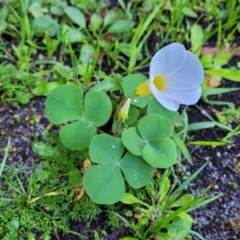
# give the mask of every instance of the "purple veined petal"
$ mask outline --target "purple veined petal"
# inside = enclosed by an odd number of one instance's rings
[[[162,74],[164,77],[168,77],[171,76],[181,69],[186,59],[186,52],[185,48],[182,44],[178,43],[175,42],[175,43],[170,44],[165,47],[164,47],[157,52],[156,55],[160,54],[163,56],[164,60],[164,66],[162,70]]]
[[[166,108],[172,111],[177,111],[179,107],[179,103],[171,99],[170,99],[162,94],[163,93],[158,90],[157,90],[153,83],[150,83],[150,88],[152,93],[156,100]]]
[[[186,60],[184,64],[181,69],[171,76],[167,78],[167,87],[172,89],[181,90],[187,90],[195,88],[201,84],[204,79],[204,71],[201,63],[199,59],[194,54],[189,51],[186,51]]]
[[[159,75],[163,74],[162,73],[162,71],[164,64],[164,59],[162,55],[160,54],[155,54],[151,60],[150,64],[149,73],[149,77],[150,81],[153,81],[154,77],[154,76]]]
[[[181,104],[188,105],[192,105],[197,103],[201,96],[202,91],[201,86],[199,86],[190,90],[182,91],[171,89],[164,89],[164,91],[162,93],[164,96],[177,102]]]

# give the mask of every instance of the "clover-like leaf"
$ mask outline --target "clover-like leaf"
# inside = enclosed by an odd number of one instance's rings
[[[125,176],[127,181],[131,187],[136,188],[140,188],[146,185],[150,179],[152,175],[151,167],[144,162],[140,157],[134,155],[129,152],[127,152],[124,156],[121,162],[121,169],[123,172]]]
[[[137,127],[132,127],[123,132],[122,137],[122,141],[125,147],[133,154],[138,156],[142,156],[145,161],[149,164],[154,167],[162,168],[166,168],[171,166],[176,163],[177,159],[177,151],[176,146],[174,142],[170,137],[173,132],[173,127],[171,123],[165,118],[157,114],[148,114],[139,121]]]
[[[121,158],[124,151],[124,147],[121,142],[120,138],[110,137],[110,136],[106,134],[101,134],[103,135],[99,135],[92,139],[92,140],[90,144],[89,154],[92,161],[96,163],[105,164],[109,164],[120,161]]]
[[[145,186],[149,181],[152,175],[152,168],[141,158],[143,157],[136,156],[128,152],[123,156],[124,151],[124,147],[122,144],[121,139],[105,134],[101,134],[94,137],[91,141],[89,151],[90,157],[92,161],[99,164],[88,168],[84,174],[83,181],[84,187],[86,191],[90,197],[93,201],[99,204],[112,204],[116,202],[121,200],[124,195],[125,191],[124,178],[123,180],[122,171],[130,186],[134,188],[139,188]]]
[[[178,115],[178,112],[176,111],[171,111],[164,107],[154,98],[152,98],[149,103],[147,107],[147,113],[154,113],[159,114],[163,116],[169,120],[169,121],[174,122],[175,122]]]
[[[83,180],[83,184],[85,189],[87,193],[94,202],[98,204],[112,204],[120,200],[123,196],[125,191],[125,187],[123,177],[120,170],[119,166],[111,164],[108,164],[104,165],[96,165],[89,168],[88,168],[84,174]]]
[[[130,105],[129,111],[128,113],[128,117],[126,121],[126,124],[129,125],[133,124],[137,119],[139,115],[139,111],[137,107],[133,105]]]
[[[122,86],[125,98],[126,97],[131,97],[131,103],[136,106],[141,108],[145,107],[152,98],[152,96],[141,97],[139,96],[134,96],[134,93],[137,87],[143,82],[147,80],[146,76],[145,76],[141,74],[130,74],[123,78],[122,82]]]
[[[169,138],[165,138],[163,139],[159,139],[155,141],[150,141],[146,143],[142,150],[142,156],[151,166],[159,168],[167,168],[171,166],[176,163],[177,159],[177,151],[176,146],[173,140]]]
[[[124,145],[131,153],[135,155],[140,156],[142,155],[142,149],[146,143],[146,141],[142,138],[139,135],[139,133],[136,127],[131,127],[124,131],[122,135],[122,140]]]
[[[111,115],[112,104],[110,99],[109,98],[104,92],[92,90],[92,91],[87,92],[85,96],[84,109],[84,118],[88,120],[94,125],[98,127],[103,125],[103,124],[107,122]]]
[[[83,113],[82,104],[83,100],[83,96],[82,89],[77,87],[73,85],[64,85],[56,88],[47,96],[46,103],[46,112],[47,116],[52,123],[55,124],[60,124],[69,121],[78,120],[82,118]]]
[[[107,122],[111,115],[112,109],[111,102],[109,98],[104,92],[96,91],[96,90],[87,92],[83,102],[83,94],[82,89],[76,86],[72,85],[66,85],[55,88],[47,97],[46,104],[46,113],[49,119],[52,123],[57,124],[67,123],[70,121],[72,122],[60,128],[60,138],[66,148],[80,150],[88,147],[92,138],[96,133],[96,127],[101,126]]]
[[[60,132],[59,131],[60,138],[65,147],[66,147],[73,150],[74,149],[83,149],[88,147],[90,142],[92,138],[96,133],[96,129],[92,124],[88,122],[83,119],[80,120],[72,123],[61,127]]]
[[[139,132],[143,139],[144,138],[150,140],[154,140],[160,138],[169,137],[172,135],[173,131],[173,126],[166,118],[156,114],[148,114],[148,115],[144,117],[140,120],[138,124],[138,128]]]

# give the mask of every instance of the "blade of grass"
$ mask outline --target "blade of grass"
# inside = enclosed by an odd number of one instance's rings
[[[10,138],[9,136],[8,141],[5,153],[0,167],[0,177],[1,177],[5,166],[8,155],[8,154],[10,147]]]

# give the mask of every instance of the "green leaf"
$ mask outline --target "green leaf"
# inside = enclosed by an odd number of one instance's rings
[[[119,162],[121,158],[124,151],[124,147],[121,142],[121,139],[115,137],[111,137],[111,136],[106,134],[102,134],[94,137],[91,142],[89,152],[90,157],[92,162],[103,164],[109,164],[117,162]]]
[[[54,89],[47,97],[46,102],[46,112],[47,116],[52,123],[56,124],[60,124],[66,122],[75,120],[79,120],[81,119],[83,114],[82,105],[83,99],[82,101],[83,94],[81,88],[78,87],[73,85],[64,85]]]
[[[123,78],[122,82],[122,86],[125,98],[126,97],[131,97],[131,104],[135,105],[138,107],[142,108],[146,106],[152,98],[152,96],[141,97],[135,96],[134,97],[134,93],[139,84],[147,80],[146,76],[145,76],[141,74],[130,74]]]
[[[162,202],[169,191],[170,189],[170,185],[171,187],[170,181],[168,177],[166,177],[161,181],[160,186],[160,197],[159,201]]]
[[[74,187],[78,187],[80,186],[82,181],[81,174],[78,168],[73,165],[73,167],[72,165],[68,173],[68,180],[71,186]]]
[[[203,31],[201,26],[197,24],[194,24],[191,28],[191,43],[192,49],[191,47],[192,52],[196,54],[198,57],[200,54],[203,43],[203,38],[204,36]]]
[[[240,82],[240,70],[234,69],[225,69],[221,68],[223,69],[211,69],[205,70],[205,73],[212,75],[219,76],[226,79],[234,81]]]
[[[63,25],[62,26],[62,36],[63,40],[67,43],[83,42],[85,38],[84,34],[80,31],[79,30],[79,29],[73,27],[69,27],[69,26],[65,24]]]
[[[53,15],[62,16],[64,13],[64,9],[66,6],[63,8],[63,6],[57,6],[51,5],[50,10]]]
[[[72,149],[76,149],[80,150],[88,147],[90,142],[92,138],[96,133],[96,127],[102,126],[103,124],[107,122],[111,115],[112,110],[112,106],[111,102],[109,98],[104,92],[96,91],[92,90],[86,93],[84,101],[84,112],[83,109],[83,94],[81,88],[73,85],[66,85],[55,88],[48,96],[46,102],[46,112],[48,117],[52,123],[57,124],[65,123],[69,121],[79,120],[64,126],[60,130],[60,136],[61,140],[66,147]]]
[[[190,154],[188,149],[181,138],[180,138],[178,134],[174,132],[172,137],[175,143],[180,150],[181,152],[187,160],[191,163],[192,163],[192,159],[191,154]]]
[[[202,96],[206,97],[212,95],[216,95],[226,93],[233,91],[235,91],[240,90],[240,88],[206,88],[208,89],[203,89],[203,91]]]
[[[145,140],[139,135],[137,128],[133,127],[131,127],[122,133],[122,141],[124,145],[131,153],[135,155],[140,156],[142,155],[142,148],[143,148],[145,144]]]
[[[122,42],[123,43],[119,43],[118,46],[119,51],[125,55],[126,56],[130,58],[132,54],[136,55],[134,56],[136,60],[141,61],[143,59],[143,55],[142,53],[137,51],[133,53],[131,51],[131,45],[130,43]]]
[[[184,7],[182,11],[184,15],[189,17],[196,18],[198,17],[197,13],[195,11],[188,7]]]
[[[125,190],[124,180],[120,170],[120,167],[116,164],[106,164],[104,165],[98,165],[88,168],[84,174],[83,181],[84,187],[87,193],[94,202],[98,204],[113,204],[117,202],[123,198]]]
[[[118,20],[115,22],[108,28],[107,33],[123,33],[131,31],[134,24],[132,20],[128,19],[124,19],[122,20]]]
[[[33,149],[34,153],[35,153],[41,157],[44,158],[51,158],[56,157],[60,154],[56,147],[54,147],[48,144],[41,142],[36,142],[35,144],[34,142]]]
[[[111,24],[115,22],[123,15],[122,12],[117,10],[117,11],[114,10],[116,9],[112,10],[109,12],[107,14],[104,18],[104,20],[103,24],[106,28],[106,26]]]
[[[19,103],[23,104],[27,104],[30,100],[31,97],[30,93],[25,92],[21,91],[17,91],[16,94],[16,98]]]
[[[122,203],[127,204],[131,204],[129,205],[134,204],[142,204],[147,205],[144,203],[133,195],[134,194],[129,193],[125,193],[122,199],[121,200]]]
[[[132,153],[127,152],[124,156],[121,162],[121,169],[123,172],[127,181],[131,187],[136,188],[134,189],[140,188],[146,185],[150,180],[152,176],[152,169],[141,157],[130,154]]]
[[[138,130],[143,139],[147,139],[149,141],[157,139],[162,138],[170,137],[172,135],[173,131],[173,126],[166,118],[161,116],[157,114],[148,114],[141,119],[138,124]]]
[[[234,130],[230,127],[224,124],[222,124],[218,122],[210,121],[205,121],[207,122],[203,122],[193,123],[188,125],[188,129],[186,130],[190,131],[194,131],[204,129],[211,128],[216,126],[220,128],[224,129],[231,132],[232,131]]]
[[[161,139],[153,141],[148,141],[144,147],[142,151],[142,156],[146,161],[148,163],[152,166],[158,168],[167,168],[177,163],[177,151],[176,146],[173,140],[169,138],[165,138],[167,139]]]
[[[86,28],[86,20],[83,14],[78,8],[70,6],[66,6],[64,10],[68,17],[75,23],[82,28]]]
[[[186,194],[183,196],[171,205],[171,208],[180,207],[185,205],[193,201],[194,200],[194,196],[190,194]]]
[[[34,2],[29,6],[28,12],[29,11],[34,17],[35,18],[43,17],[46,12],[47,14],[48,9],[47,11],[47,8],[43,8],[40,3]]]
[[[181,212],[172,222],[167,228],[168,230],[169,228],[168,233],[175,237],[174,238],[174,239],[179,240],[185,239],[188,235],[191,232],[189,232],[191,229],[193,220],[192,220],[191,216],[184,212]],[[171,225],[176,227],[171,228]],[[178,225],[179,227],[179,228],[177,227]]]
[[[60,134],[60,138],[65,147],[66,147],[73,150],[81,150],[87,148],[89,145],[91,140],[96,133],[96,129],[92,124],[87,121],[83,119],[80,120],[75,122],[61,127],[59,134]]]
[[[84,107],[84,118],[90,122],[94,125],[98,127],[101,126],[106,123],[109,119],[111,115],[112,111],[112,104],[110,99],[104,92],[91,90],[92,91],[87,92],[85,96]]]
[[[207,146],[215,146],[213,147],[219,146],[223,146],[227,144],[228,144],[228,142],[224,142],[210,141],[194,141],[187,143],[192,145]]]
[[[173,123],[174,123],[178,115],[178,112],[174,111],[171,111],[162,106],[155,98],[152,98],[149,103],[147,107],[147,112],[148,114],[153,113],[158,114],[163,116]]]
[[[149,114],[141,119],[136,127],[132,127],[123,132],[122,136],[122,140],[124,145],[131,153],[135,155],[142,156],[147,163],[154,167],[165,168],[171,166],[177,162],[177,151],[175,143],[168,137],[172,135],[173,127],[169,121],[165,118],[159,115],[155,114]]]
[[[94,137],[91,142],[89,152],[90,157],[92,161],[100,164],[89,168],[85,173],[83,179],[84,187],[91,198],[95,202],[101,204],[112,204],[122,199],[125,191],[124,180],[121,171],[123,172],[127,181],[132,187],[137,188],[144,187],[150,179],[152,175],[152,170],[150,166],[140,157],[135,156],[128,152],[127,152],[123,158],[122,157],[124,150],[124,148],[121,142],[121,139],[105,134],[101,134]]]
[[[128,119],[124,122],[128,125],[130,125],[134,123],[137,119],[139,115],[139,111],[136,106],[132,105],[131,104],[129,110],[128,115]]]
[[[147,77],[145,75],[141,74],[130,74],[128,75],[122,79],[122,84],[123,90],[125,97],[129,97],[130,95],[134,94],[134,92],[139,85],[143,82],[147,80]]]
[[[93,13],[91,16],[90,21],[90,25],[92,28],[93,29],[96,31],[100,29],[102,23],[102,19],[100,15],[97,13]]]
[[[35,18],[33,21],[33,30],[35,34],[48,34],[50,36],[54,36],[58,34],[59,34],[60,30],[59,24],[49,16],[41,16],[43,17]]]
[[[0,10],[0,21],[1,23],[5,22],[8,15],[8,10],[7,6],[2,6],[2,8]]]
[[[188,125],[188,129],[186,130],[190,131],[194,131],[204,129],[211,128],[216,126],[215,122],[209,121],[203,121],[205,122],[201,122],[193,123]]]
[[[229,62],[232,57],[232,53],[227,53],[228,52],[224,53],[220,53],[216,56],[215,57],[213,60],[214,64],[213,62],[213,66],[218,67],[225,65]]]
[[[114,78],[108,78],[98,83],[92,88],[93,90],[104,91],[108,91],[121,90],[122,87],[118,80]]]
[[[80,61],[84,63],[92,62],[95,56],[95,50],[93,46],[89,44],[84,44],[81,49],[80,54]]]

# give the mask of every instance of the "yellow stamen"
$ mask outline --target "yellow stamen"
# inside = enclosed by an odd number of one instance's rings
[[[153,84],[154,84],[156,88],[160,91],[164,90],[166,88],[166,84],[165,80],[162,76],[156,75],[158,76],[154,76]]]
[[[138,86],[135,91],[135,95],[140,96],[148,96],[152,94],[149,87],[149,80],[147,80],[143,82],[139,85]]]

